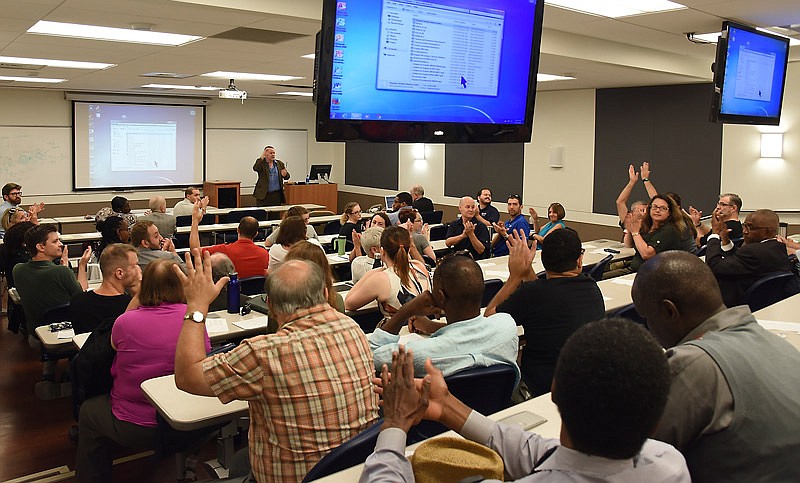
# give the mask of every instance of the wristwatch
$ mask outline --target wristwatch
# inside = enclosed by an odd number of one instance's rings
[[[204,314],[202,312],[198,311],[194,311],[186,314],[185,313],[184,320],[190,320],[196,323],[204,323],[206,318]]]

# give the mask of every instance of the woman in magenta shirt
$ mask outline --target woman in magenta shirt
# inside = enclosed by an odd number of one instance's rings
[[[187,307],[182,285],[172,267],[176,263],[171,260],[158,260],[148,264],[143,272],[141,288],[126,312],[117,318],[111,333],[111,342],[117,352],[111,371],[114,381],[110,395],[100,395],[82,403],[79,420],[79,440],[77,456],[77,475],[80,482],[111,482],[112,456],[112,442],[135,449],[154,448],[157,431],[156,411],[143,395],[140,385],[145,380],[173,373],[175,349]],[[206,334],[206,350],[210,350],[210,340]]]

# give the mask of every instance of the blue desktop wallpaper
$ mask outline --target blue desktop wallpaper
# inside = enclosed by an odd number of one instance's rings
[[[722,99],[720,111],[722,114],[764,117],[778,117],[780,113],[786,67],[787,43],[764,35],[754,33],[731,26],[729,30],[727,60],[725,66],[725,75],[722,91]]]
[[[337,3],[337,27],[333,50],[342,52],[339,58],[334,54],[331,83],[332,87],[330,113],[332,119],[345,119],[510,124],[524,124],[529,83],[530,67],[536,5],[537,0],[440,0],[418,1],[418,5],[430,4],[477,9],[482,11],[493,9],[505,12],[502,37],[497,95],[465,95],[445,93],[377,89],[378,64],[382,5],[382,0],[347,0]]]

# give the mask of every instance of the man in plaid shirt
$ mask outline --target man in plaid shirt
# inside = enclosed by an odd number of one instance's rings
[[[260,482],[299,482],[321,457],[367,428],[378,416],[378,398],[372,390],[373,362],[367,339],[357,324],[327,304],[323,272],[316,265],[303,261],[287,262],[267,278],[268,307],[280,326],[276,333],[247,339],[230,352],[206,358],[202,341],[205,332],[204,321],[210,303],[227,281],[226,277],[214,285],[208,255],[202,261],[196,251],[193,264],[187,255],[187,276],[181,274],[188,303],[187,312],[176,351],[175,366],[176,385],[181,389],[194,394],[216,396],[224,403],[237,399],[249,401],[251,422],[249,454],[252,467],[251,479]]]

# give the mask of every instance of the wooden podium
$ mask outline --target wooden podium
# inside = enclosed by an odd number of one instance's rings
[[[221,208],[236,208],[240,207],[240,182],[236,181],[206,181],[203,185],[203,195],[209,197],[209,205]]]
[[[338,185],[334,183],[324,184],[287,184],[284,184],[284,191],[286,198],[286,204],[291,205],[309,203],[324,205],[330,211],[338,213]]]

